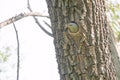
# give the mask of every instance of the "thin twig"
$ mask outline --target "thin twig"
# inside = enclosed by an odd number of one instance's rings
[[[44,24],[45,23],[50,29],[51,27],[47,22],[43,20]]]
[[[30,4],[29,0],[27,0],[27,7],[30,12],[33,12],[30,6]]]
[[[13,21],[13,26],[16,34],[17,44],[17,80],[19,80],[19,73],[20,63],[20,59],[19,46],[19,42],[18,33],[14,23]]]
[[[33,17],[38,26],[47,34],[52,37],[53,37],[53,34],[49,32],[39,23],[38,19],[34,16]],[[27,5],[29,6],[27,7],[30,12],[32,12],[32,10],[30,6],[29,0],[28,0]]]
[[[47,34],[52,37],[54,36],[49,32],[41,25],[36,17],[33,17],[38,26]]]

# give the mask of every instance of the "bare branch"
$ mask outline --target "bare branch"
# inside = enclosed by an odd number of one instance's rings
[[[37,12],[30,12],[28,13],[22,13],[11,18],[9,18],[9,19],[4,21],[0,23],[0,28],[1,28],[12,23],[21,19],[25,17],[32,16],[37,16],[44,17],[48,17],[50,16],[43,15]]]
[[[30,4],[29,0],[27,0],[27,7],[30,12],[33,12],[30,6]]]
[[[38,26],[47,34],[52,37],[54,36],[49,32],[41,25],[36,17],[33,17]]]
[[[13,26],[16,34],[17,44],[17,80],[19,80],[19,73],[20,63],[20,59],[19,46],[19,42],[18,33],[14,23],[13,21]]]
[[[39,23],[38,19],[34,16],[33,17],[38,26],[47,34],[52,37],[53,37],[53,34],[49,32]],[[27,5],[29,6],[27,7],[30,12],[32,12],[32,10],[30,6],[29,0],[28,0],[27,4],[28,3]]]
[[[44,24],[45,23],[50,29],[51,27],[47,22],[43,20]]]

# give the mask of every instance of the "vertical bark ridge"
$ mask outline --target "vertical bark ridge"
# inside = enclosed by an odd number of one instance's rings
[[[95,27],[94,30],[95,28],[95,33],[98,33],[94,36],[96,36],[96,46],[98,46],[97,45],[101,47],[96,47],[96,50],[94,51],[96,51],[98,67],[98,71],[99,75],[102,75],[98,78],[104,80],[108,80],[111,79],[111,76],[113,75],[115,76],[114,71],[116,70],[112,69],[113,67],[113,66],[112,62],[105,63],[107,62],[105,61],[109,61],[111,60],[111,56],[110,51],[108,45],[109,47],[108,39],[109,35],[108,37],[108,32],[109,30],[107,25],[106,25],[107,23],[106,18],[105,11],[104,9],[105,5],[103,0],[101,0],[97,2],[96,6],[93,6],[93,10],[97,9],[96,10],[95,13],[96,11],[97,15],[94,15],[95,14],[93,13],[94,17],[93,18],[93,20],[97,22],[94,22]],[[114,73],[109,75],[108,76],[109,73],[107,72],[112,72]],[[115,77],[113,77],[112,76],[112,80],[115,80]],[[108,79],[107,79],[106,75],[107,76],[110,78]],[[112,66],[109,65],[111,64]],[[95,20],[96,19],[98,20]]]

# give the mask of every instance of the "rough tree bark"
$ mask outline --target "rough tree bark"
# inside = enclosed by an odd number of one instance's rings
[[[108,25],[106,16],[105,12],[106,12],[105,4],[105,0],[46,0],[48,7],[50,18],[51,20],[52,30],[54,38],[54,42],[56,53],[57,62],[60,75],[60,80],[117,80],[116,76],[116,72],[114,64],[113,64],[111,56],[112,52],[110,47],[109,47],[111,43],[110,42],[110,30]],[[80,29],[81,29],[81,33],[79,34],[83,34],[85,35],[85,39],[79,44],[75,45],[74,42],[70,36],[65,30],[66,25],[71,21],[75,21],[78,24]],[[78,36],[82,38],[84,36]]]

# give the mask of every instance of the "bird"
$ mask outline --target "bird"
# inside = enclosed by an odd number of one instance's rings
[[[73,21],[70,21],[72,22],[68,23],[67,27],[70,32],[68,33],[77,33],[79,31],[79,27],[77,23]]]
[[[65,32],[66,30],[68,35],[69,34],[76,42],[77,39],[76,38],[80,37],[80,32],[81,32],[77,23],[73,21],[70,22],[70,24],[69,22],[65,28]]]
[[[74,44],[74,46],[75,44],[77,48],[80,53],[80,49],[82,44],[85,39],[85,36],[83,32],[82,34],[82,31],[78,24],[74,21],[72,21],[70,22],[66,25],[65,30],[67,33],[69,38],[70,37],[71,38]]]

